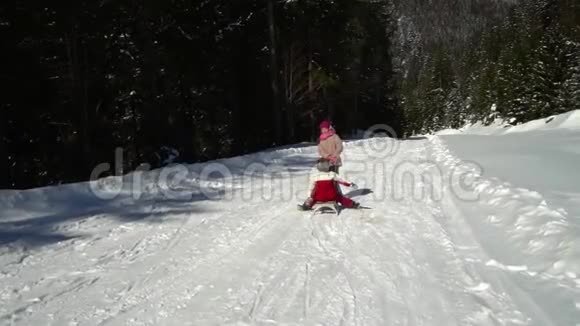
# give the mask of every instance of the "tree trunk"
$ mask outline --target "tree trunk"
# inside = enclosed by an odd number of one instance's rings
[[[81,125],[82,131],[82,144],[85,167],[85,172],[89,173],[92,168],[93,161],[91,151],[91,131],[89,105],[89,98],[88,94],[89,90],[88,55],[86,46],[83,46],[83,59],[84,64],[82,76],[82,121]],[[79,69],[80,72],[80,66]]]
[[[287,131],[287,141],[291,143],[295,141],[295,136],[294,115],[294,108],[292,104],[289,104],[285,106],[286,111],[287,125],[288,130]]]
[[[330,119],[335,120],[336,110],[335,102],[334,96],[329,96],[328,91],[325,87],[323,90],[323,97],[327,106],[328,106],[328,115]]]
[[[144,151],[136,153],[140,156],[150,157],[160,146],[165,136],[167,117],[163,115],[158,106],[158,92],[157,85],[158,63],[155,48],[155,35],[151,28],[151,21],[155,16],[154,0],[147,0],[142,2],[136,26],[136,38],[138,47],[142,54],[142,75],[140,78],[140,91],[138,95],[142,98],[142,113],[143,121],[139,122],[140,131],[137,137],[137,149]]]
[[[8,150],[5,142],[8,138],[6,132],[8,125],[4,116],[4,108],[0,104],[0,171],[3,171],[2,176],[0,176],[0,189],[10,188],[13,179],[13,175],[11,170],[9,167],[9,156],[7,150]]]
[[[287,129],[287,138],[288,142],[292,143],[295,139],[294,110],[294,104],[293,97],[290,93],[294,92],[295,83],[294,72],[294,51],[293,47],[290,47],[290,53],[287,59],[287,74],[288,82],[284,84],[285,102]]]
[[[71,27],[71,31],[67,38],[67,49],[69,68],[70,87],[69,87],[73,112],[80,112],[74,123],[79,132],[79,137],[76,142],[75,146],[79,146],[80,148],[82,166],[76,172],[75,178],[81,177],[85,179],[87,171],[90,171],[91,159],[89,132],[88,97],[87,71],[88,67],[86,49],[82,49],[81,39],[78,34],[77,23],[73,22]],[[82,66],[84,62],[84,72]]]
[[[310,110],[310,114],[311,130],[311,138],[310,136],[311,141],[315,142],[318,136],[318,131],[317,124],[315,118],[314,111],[312,110]]]
[[[274,4],[274,0],[268,0],[268,19],[269,25],[270,47],[270,65],[271,79],[273,114],[276,143],[281,143],[282,139],[282,115],[280,103],[280,98],[278,74],[279,70],[277,56],[276,33],[275,17]]]
[[[240,153],[244,151],[245,147],[246,138],[248,133],[244,130],[242,125],[243,121],[242,104],[242,97],[240,93],[243,86],[240,79],[238,70],[235,74],[236,76],[236,83],[227,94],[229,105],[231,108],[231,120],[227,121],[231,124],[231,129],[230,134],[232,137],[233,142],[230,151],[236,153]]]

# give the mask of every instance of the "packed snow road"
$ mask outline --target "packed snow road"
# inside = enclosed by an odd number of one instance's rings
[[[466,206],[471,214],[477,214],[477,207],[486,205],[475,198],[486,175],[473,177],[473,165],[458,163],[438,137],[394,142],[381,138],[347,143],[345,165],[341,173],[361,187],[349,195],[373,210],[344,210],[339,216],[317,215],[296,211],[296,204],[306,196],[308,174],[317,154],[314,147],[291,148],[213,162],[233,173],[226,179],[213,175],[203,181],[197,177],[207,165],[189,166],[190,177],[172,186],[172,192],[158,191],[169,185],[159,185],[159,171],[143,174],[139,197],[126,189],[136,189],[133,182],[111,201],[95,200],[83,184],[21,192],[0,192],[0,325],[447,325],[577,325],[580,321],[580,285],[573,264],[578,250],[570,247],[567,269],[559,271],[533,264],[535,257],[521,252],[509,241],[511,235],[497,232],[496,225],[488,221],[490,208],[478,216],[464,216]],[[206,183],[216,195],[208,199],[191,191]]]

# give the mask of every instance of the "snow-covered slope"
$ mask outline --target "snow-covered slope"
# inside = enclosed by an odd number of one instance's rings
[[[578,323],[577,313],[580,308],[578,290],[580,286],[580,174],[578,168],[580,161],[580,110],[511,127],[499,121],[489,126],[474,124],[459,130],[447,130],[430,139],[433,156],[438,165],[446,169],[455,171],[472,182],[472,193],[477,199],[473,203],[454,199],[447,195],[444,206],[450,217],[466,221],[474,231],[473,237],[480,248],[492,258],[485,264],[515,273],[515,285],[532,294],[529,302],[541,310],[544,320],[541,324],[573,325]],[[562,295],[560,300],[549,295],[557,291]],[[560,321],[560,316],[576,316]],[[555,284],[559,289],[552,289]]]
[[[295,204],[306,196],[308,174],[317,155],[314,147],[295,147],[183,167],[181,177],[167,177],[180,172],[180,168],[131,175],[91,184],[86,183],[25,191],[0,193],[0,325],[553,325],[577,325],[580,320],[580,250],[578,220],[580,185],[572,172],[580,129],[554,129],[549,139],[531,132],[497,136],[444,136],[394,141],[382,138],[349,142],[346,147],[345,165],[341,173],[359,184],[360,190],[344,192],[373,210],[343,211],[340,216],[313,216],[295,210]],[[517,166],[536,170],[519,176],[530,182],[525,184],[499,174]],[[566,195],[553,202],[559,184],[557,170],[567,174]],[[98,199],[91,189],[100,189],[98,196],[110,195],[123,180],[123,185],[114,199]],[[530,165],[521,164],[526,156],[542,162]],[[543,178],[545,170],[554,173]],[[555,142],[560,147],[548,149]]]

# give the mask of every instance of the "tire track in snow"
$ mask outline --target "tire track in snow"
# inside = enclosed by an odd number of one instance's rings
[[[269,230],[274,227],[279,227],[286,211],[282,210],[281,212],[273,215],[264,213],[258,223],[245,222],[243,228],[234,233],[240,236],[220,246],[214,252],[210,252],[207,256],[198,261],[187,261],[172,269],[171,278],[162,278],[157,284],[148,286],[142,290],[149,292],[154,289],[153,293],[147,293],[129,307],[124,308],[121,314],[113,317],[118,318],[123,315],[123,319],[140,316],[139,310],[158,309],[163,310],[163,314],[172,315],[171,311],[176,312],[184,309],[188,306],[188,302],[203,291],[212,291],[212,284],[211,279],[205,280],[201,276],[199,281],[194,284],[191,279],[197,276],[214,275],[213,270],[219,270],[223,273],[227,266],[233,262],[237,262],[237,257],[242,255],[261,238],[270,234]],[[189,289],[202,286],[194,295],[188,295]],[[133,298],[138,298],[141,291],[124,300],[131,302]],[[224,236],[223,232],[220,236]]]
[[[131,263],[135,261],[141,252],[146,252],[146,246],[154,242],[146,238],[144,239],[140,233],[140,238],[129,249],[109,250],[113,252],[92,260],[97,264],[88,264],[84,266],[75,266],[76,271],[70,271],[58,270],[61,261],[67,261],[73,259],[71,255],[81,254],[83,257],[82,261],[86,261],[86,252],[92,248],[99,245],[103,242],[113,243],[111,237],[118,235],[117,230],[127,230],[126,225],[117,226],[110,222],[108,223],[116,227],[110,230],[106,236],[95,236],[90,239],[82,239],[63,242],[48,247],[41,251],[42,255],[37,252],[36,256],[43,257],[29,264],[28,268],[34,269],[34,265],[43,265],[48,260],[54,261],[53,268],[54,270],[36,281],[22,285],[21,288],[25,288],[27,293],[35,293],[39,289],[47,287],[51,287],[53,293],[55,286],[62,288],[61,294],[65,294],[72,291],[66,288],[72,288],[76,294],[84,289],[79,288],[74,285],[78,282],[78,275],[104,273],[111,264],[120,261],[128,261]],[[103,224],[102,221],[111,221],[110,217],[100,213],[85,218],[80,222],[60,228],[70,231],[72,227],[77,228],[80,223],[89,229],[91,224]],[[49,293],[36,295],[43,300],[36,300],[38,306],[46,306],[55,300],[60,299],[62,295],[54,295]],[[152,233],[152,227],[149,227],[148,233]],[[152,214],[157,213],[152,210],[147,213]],[[90,276],[85,277],[91,282]],[[73,277],[70,281],[66,279]],[[62,302],[57,305],[64,305]]]
[[[380,255],[373,253],[373,258],[362,259],[364,253],[355,254],[358,259],[358,266],[363,266],[366,273],[370,275],[380,273],[378,278],[385,280],[385,273],[378,272],[381,268],[397,278],[394,285],[409,311],[425,305],[434,315],[415,314],[407,321],[412,324],[419,324],[427,320],[440,319],[440,322],[449,324],[454,319],[456,325],[461,325],[470,318],[471,314],[479,314],[483,311],[491,311],[484,303],[478,304],[468,299],[469,278],[449,236],[436,221],[435,216],[442,211],[437,203],[427,200],[418,201],[412,197],[412,189],[406,188],[403,202],[390,201],[375,208],[379,211],[388,212],[398,207],[406,221],[400,228],[394,222],[399,216],[388,214],[383,224],[378,225],[377,229],[382,228],[385,223],[395,227],[394,235],[397,239],[396,243],[390,242],[397,248],[390,253],[392,260],[406,269],[397,270],[388,266],[373,266],[374,262],[379,261]],[[412,157],[399,157],[397,161],[417,162],[416,166],[422,169],[429,166],[419,163],[427,159],[425,148],[415,150]],[[369,238],[375,242],[374,247],[389,245],[384,233],[389,230],[373,231]],[[499,320],[492,315],[488,315],[488,321]],[[411,250],[398,246],[401,244],[408,246]],[[420,184],[414,184],[413,187],[425,187]],[[372,247],[369,243],[361,249]],[[410,286],[402,287],[406,282]],[[459,299],[448,300],[454,297]]]
[[[209,248],[209,254],[218,256],[220,251],[213,251],[215,247],[223,249],[224,248],[237,246],[236,242],[241,241],[245,244],[251,244],[253,239],[241,237],[225,240],[229,236],[243,234],[251,235],[260,232],[263,227],[272,221],[267,219],[257,223],[250,223],[253,219],[247,220],[241,219],[239,215],[240,211],[246,211],[243,207],[255,208],[257,204],[245,202],[241,207],[235,207],[229,210],[227,214],[222,213],[212,214],[218,219],[206,218],[202,224],[202,230],[197,230],[196,237],[200,234],[208,233],[212,235],[216,234],[215,229],[219,229],[218,237],[204,243],[204,239],[200,239],[193,244],[189,239],[179,247],[189,246],[187,247],[198,248],[200,244],[206,248]],[[176,270],[184,269],[181,263],[169,270],[163,269],[159,263],[151,269],[147,274],[147,279],[154,279],[159,276],[153,277],[157,270],[165,274],[171,274]],[[181,243],[181,235],[178,239],[174,237],[167,248],[173,250],[174,247]],[[222,252],[222,257],[213,257],[217,262],[231,254],[227,252]],[[136,307],[142,302],[152,301],[144,297],[131,306]],[[174,258],[162,257],[171,264],[175,262]],[[135,300],[131,297],[127,298],[125,297],[120,301]],[[123,305],[121,312],[131,309]],[[180,234],[185,235],[190,231],[182,231]],[[194,267],[203,263],[201,262],[195,262]],[[181,278],[181,276],[173,276],[174,280]],[[195,251],[192,256],[199,255],[199,252]],[[180,250],[175,250],[181,255],[184,253]],[[168,277],[162,274],[161,279]],[[212,223],[205,223],[208,219]],[[157,250],[158,254],[163,250]],[[211,248],[207,246],[214,244]],[[188,270],[192,268],[188,266]],[[200,291],[195,291],[196,294]],[[261,226],[257,228],[256,225]]]
[[[211,307],[207,307],[206,302],[190,302],[188,306],[194,307],[195,313],[188,309],[182,309],[183,318],[196,319],[201,323],[211,324],[218,323],[215,319],[203,319],[203,311],[213,307],[213,316],[221,316],[221,320],[227,320],[232,323],[243,321],[266,322],[283,318],[288,309],[302,308],[299,303],[304,301],[300,296],[305,280],[303,268],[304,256],[296,255],[298,246],[302,243],[300,239],[305,235],[301,227],[300,218],[301,214],[292,209],[292,214],[283,219],[278,226],[269,228],[267,233],[246,252],[235,260],[220,269],[222,275],[236,273],[235,283],[231,281],[223,282],[219,287],[209,290],[205,297],[214,297]],[[257,260],[261,262],[256,269],[247,268]],[[226,287],[231,297],[225,298]],[[215,279],[210,279],[205,283],[215,283]],[[283,238],[279,235],[286,230]],[[264,252],[264,245],[269,249]]]
[[[370,299],[374,298],[378,295],[380,301],[383,295],[370,289],[370,287],[377,288],[381,288],[381,282],[374,283],[372,279],[368,276],[368,271],[373,270],[371,267],[363,265],[358,256],[360,252],[352,253],[353,249],[361,239],[355,233],[362,230],[354,230],[351,225],[354,220],[352,216],[344,212],[341,216],[334,218],[316,220],[312,223],[314,242],[319,249],[319,256],[322,261],[329,260],[334,266],[339,274],[343,276],[344,280],[343,284],[334,284],[338,287],[333,291],[340,294],[344,303],[342,314],[340,321],[341,324],[353,325],[364,323],[365,313],[361,312],[361,303],[362,298]],[[379,281],[379,279],[374,279],[374,281]]]
[[[487,284],[479,273],[469,267],[456,245],[457,239],[453,239],[444,222],[449,219],[445,215],[441,202],[435,201],[431,198],[427,198],[423,205],[414,206],[417,218],[415,221],[421,221],[415,225],[422,236],[426,247],[439,248],[446,260],[429,260],[429,269],[437,273],[436,282],[442,286],[439,294],[445,291],[462,299],[449,306],[451,312],[464,310],[463,317],[457,317],[459,324],[501,324],[508,319],[510,323],[525,324],[527,320],[517,309],[517,304],[508,297],[504,295],[502,289],[495,289]],[[432,175],[439,176],[439,171],[434,171]],[[427,169],[436,167],[432,165],[425,165]],[[428,159],[425,155],[422,159]],[[425,151],[424,155],[429,154]]]
[[[111,248],[118,241],[128,249],[121,249],[109,250],[113,252],[100,258],[92,259],[92,263],[82,266],[76,267],[76,272],[57,270],[53,275],[49,275],[38,282],[24,285],[29,293],[35,292],[36,287],[46,287],[48,281],[52,282],[51,288],[53,293],[55,285],[64,289],[63,293],[71,292],[66,290],[71,283],[75,296],[36,295],[44,297],[42,301],[38,302],[37,306],[58,308],[65,306],[76,307],[80,301],[92,300],[88,291],[86,297],[82,292],[91,288],[74,288],[75,279],[68,281],[69,276],[88,274],[98,274],[103,279],[109,279],[111,275],[122,273],[126,274],[128,282],[108,284],[105,293],[107,297],[116,301],[120,300],[149,281],[155,274],[154,272],[163,266],[158,260],[152,267],[148,267],[147,261],[156,260],[179,243],[185,232],[177,234],[175,223],[162,223],[154,225],[140,222],[131,223],[129,227],[125,224],[109,231],[106,236],[99,236],[92,240],[82,242],[82,250],[77,250],[75,242],[69,243],[52,254],[53,249],[48,252],[48,257],[56,261],[70,259],[70,254],[83,253],[90,253],[91,248],[99,246],[101,252],[103,243],[107,244],[112,243]],[[103,311],[115,310],[114,306],[110,307],[96,307],[91,311],[86,309],[76,312],[70,308],[68,315],[75,320],[90,320],[94,323],[97,318],[108,318],[105,313],[105,317],[100,317]],[[125,237],[134,233],[137,240],[128,248]],[[178,225],[177,230],[184,228],[191,219],[187,219]],[[48,259],[45,256],[35,264],[41,264]],[[138,273],[124,272],[130,267]],[[134,268],[138,265],[145,266],[144,268]],[[230,210],[233,216],[237,210]],[[154,210],[149,214],[156,214]]]

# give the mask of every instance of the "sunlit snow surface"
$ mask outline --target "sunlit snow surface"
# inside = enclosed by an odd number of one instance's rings
[[[339,216],[310,214],[297,211],[296,204],[306,196],[308,176],[316,156],[316,148],[299,146],[184,167],[186,174],[175,182],[166,182],[162,170],[124,177],[121,194],[105,201],[96,197],[88,183],[24,191],[0,191],[0,325],[464,325],[580,325],[580,120],[576,111],[554,119],[506,129],[500,124],[490,127],[475,126],[443,135],[394,142],[384,138],[347,142],[343,175],[358,183],[359,191],[343,191],[372,210],[343,210]],[[228,180],[202,173],[209,167],[225,167],[231,174]],[[111,178],[97,187],[105,195],[123,180]],[[389,156],[376,152],[384,144]]]

